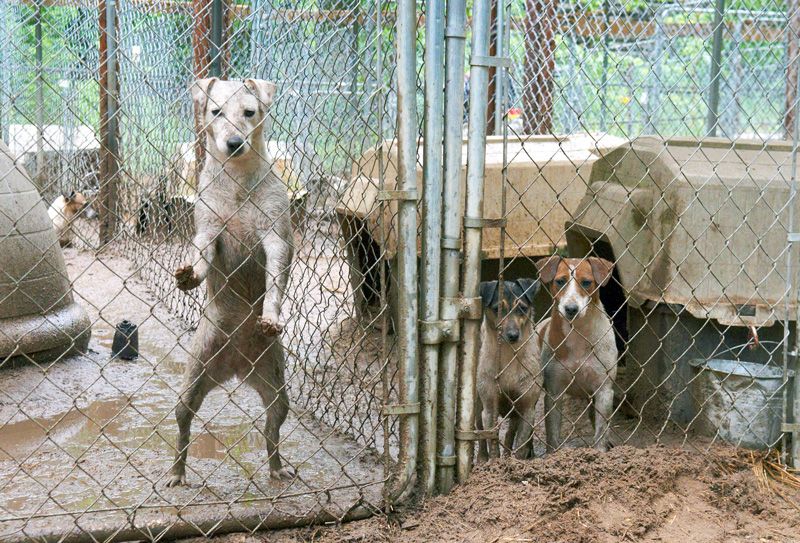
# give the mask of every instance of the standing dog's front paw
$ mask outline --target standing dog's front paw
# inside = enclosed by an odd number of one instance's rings
[[[166,484],[166,487],[171,488],[171,487],[184,486],[186,485],[186,479],[184,474],[175,474],[170,477]]]
[[[280,322],[276,316],[265,316],[258,317],[257,323],[260,329],[265,335],[272,336],[278,335],[284,330],[284,324]]]
[[[195,273],[192,265],[188,264],[176,269],[174,273],[177,288],[184,291],[196,288],[201,282],[197,274]]]

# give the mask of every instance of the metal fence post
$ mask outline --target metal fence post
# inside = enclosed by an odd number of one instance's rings
[[[797,232],[797,205],[798,181],[797,177],[798,157],[798,146],[800,146],[800,116],[792,115],[792,143],[788,227],[788,249],[786,258],[787,280],[786,312],[784,322],[783,386],[784,386],[782,451],[782,460],[797,468],[800,464],[800,377],[797,372],[800,368],[798,353],[800,346],[797,333],[800,322],[800,267],[795,269],[794,262],[800,237]],[[790,326],[789,305],[790,301],[795,303],[795,335],[793,344],[789,343]],[[787,104],[787,109],[795,110],[797,106],[797,98],[800,94],[800,70],[794,70],[795,84],[794,103]],[[789,374],[794,371],[793,386],[789,386]],[[791,435],[791,448],[787,447],[788,435]],[[793,63],[791,57],[788,63]]]
[[[796,373],[800,368],[798,361],[798,351],[799,347],[797,331],[800,320],[800,269],[796,269],[793,265],[800,237],[796,231],[797,205],[797,185],[798,147],[800,143],[800,118],[793,114],[791,118],[792,126],[792,142],[790,182],[790,191],[788,201],[788,215],[787,236],[788,250],[786,254],[786,288],[783,347],[783,394],[782,419],[781,460],[797,468],[800,461],[800,379]],[[796,110],[800,87],[800,70],[790,70],[793,61],[790,56],[787,68],[794,77],[793,102],[787,97],[787,112]],[[794,324],[795,328],[794,342],[790,343],[790,301],[795,304]],[[790,388],[789,375],[794,371],[793,386]],[[791,447],[789,447],[789,435],[791,435]]]
[[[488,43],[490,0],[476,0],[473,7],[471,79],[470,83],[468,163],[464,220],[464,265],[462,293],[465,300],[478,299],[480,281],[485,153],[488,76],[488,68],[484,63],[475,63],[475,57],[488,55]],[[462,353],[458,384],[457,477],[462,483],[471,472],[475,436],[474,426],[475,410],[475,381],[480,344],[479,339],[482,315],[478,309],[465,319],[462,336]]]
[[[439,383],[440,396],[439,409],[437,461],[439,465],[437,484],[439,492],[447,493],[453,485],[456,460],[455,447],[455,433],[458,349],[460,344],[459,323],[459,280],[461,260],[462,205],[463,197],[461,185],[464,64],[464,55],[466,31],[466,6],[464,0],[449,0],[447,8],[447,37],[445,90],[446,94],[444,168],[444,195],[442,251],[442,292],[440,315],[441,321],[451,323],[452,332],[445,340],[441,347],[441,369]],[[486,107],[481,124],[486,131]],[[484,100],[488,97],[484,88]]]
[[[421,300],[420,322],[422,333],[422,370],[420,383],[422,391],[420,422],[420,488],[424,494],[432,494],[434,490],[436,467],[436,443],[438,367],[439,361],[436,329],[439,317],[439,308],[442,220],[442,165],[444,58],[444,0],[426,0],[425,40],[425,103],[423,191],[424,196],[422,241]]]
[[[119,149],[118,110],[118,86],[117,69],[118,65],[117,14],[116,0],[104,0],[99,4],[100,14],[100,34],[100,129],[101,139],[99,173],[99,204],[100,227],[99,234],[101,246],[113,240],[117,226],[117,189]]]
[[[713,26],[714,30],[713,34],[712,51],[709,80],[709,97],[707,121],[707,136],[716,137],[719,121],[719,111],[720,79],[723,39],[725,0],[716,0]]]
[[[399,464],[402,468],[395,487],[390,494],[391,501],[403,501],[413,489],[412,483],[416,469],[418,450],[419,411],[418,368],[418,309],[417,230],[416,171],[418,126],[416,104],[416,5],[414,0],[399,0],[397,6],[397,40],[396,44],[398,169],[398,189],[400,193],[398,208],[398,243],[397,252],[398,266],[397,310],[398,320],[396,327],[399,349],[400,402],[406,405],[400,419]]]

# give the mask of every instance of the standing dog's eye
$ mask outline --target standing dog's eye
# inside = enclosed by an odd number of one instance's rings
[[[592,287],[592,281],[590,280],[585,279],[581,281],[581,285],[584,289],[588,289]]]
[[[251,117],[256,113],[254,112],[256,111],[247,109],[248,110],[244,110],[244,116],[247,117]]]
[[[220,109],[215,109],[211,110],[212,115],[217,116],[220,114]]]
[[[560,278],[555,280],[555,285],[560,288],[564,287],[566,284],[566,279]]]

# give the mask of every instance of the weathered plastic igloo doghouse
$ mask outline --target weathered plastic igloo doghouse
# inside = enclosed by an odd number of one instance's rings
[[[572,221],[566,225],[570,256],[596,255],[616,260],[615,279],[602,295],[608,311],[620,311],[614,325],[628,341],[618,381],[632,405],[641,413],[684,424],[696,416],[696,400],[692,397],[691,382],[697,373],[688,363],[748,342],[748,326],[756,327],[760,341],[771,343],[771,349],[746,350],[741,358],[756,362],[782,364],[783,319],[786,315],[786,280],[788,205],[791,175],[791,144],[786,142],[675,139],[639,138],[608,153],[593,165],[589,188]],[[788,317],[794,321],[794,305],[790,303]],[[798,263],[798,253],[790,256]]]
[[[74,352],[85,352],[91,335],[90,321],[85,311],[74,301],[64,259],[45,205],[38,191],[22,167],[17,166],[7,146],[0,140],[0,262],[0,367],[6,367],[23,362],[29,358],[39,362],[51,361]]]
[[[605,152],[625,141],[609,135],[579,134],[567,137],[535,136],[509,137],[506,152],[507,162],[507,193],[506,238],[503,250],[507,266],[504,276],[508,279],[536,275],[533,259],[551,254],[559,247],[565,246],[563,226],[579,203],[586,189],[592,164]],[[394,190],[396,186],[397,147],[389,140],[367,151],[353,166],[351,180],[336,208],[348,257],[350,280],[358,310],[377,304],[380,291],[381,265],[394,266],[397,244],[397,201],[387,201],[381,218],[379,196],[381,167],[384,172],[384,190]],[[484,202],[484,219],[502,219],[503,136],[488,136],[486,147]],[[482,246],[483,260],[482,279],[497,279],[499,258],[501,252],[500,231],[496,226],[483,229]],[[422,202],[422,180],[423,147],[420,143],[417,167],[418,196]],[[462,149],[462,195],[466,178],[467,144],[465,139]],[[390,302],[394,298],[390,284],[388,289]],[[421,241],[418,237],[418,252],[421,248]]]

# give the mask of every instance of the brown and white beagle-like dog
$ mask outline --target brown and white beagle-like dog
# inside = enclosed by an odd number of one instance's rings
[[[599,287],[606,285],[612,277],[613,263],[597,257],[577,258],[565,258],[555,255],[536,261],[540,282],[548,285],[553,298],[552,314],[537,326],[538,340],[540,344],[545,388],[545,422],[548,450],[554,450],[562,444],[560,435],[563,400],[567,395],[588,400],[594,407],[589,413],[594,425],[594,446],[601,451],[607,450],[609,443],[607,433],[613,410],[613,387],[617,371],[617,350],[612,322],[604,309],[599,296]]]

